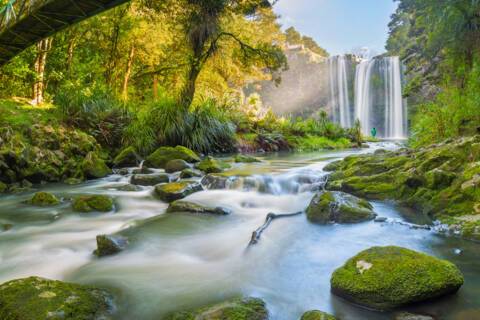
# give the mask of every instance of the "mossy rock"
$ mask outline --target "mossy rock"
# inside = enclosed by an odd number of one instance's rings
[[[308,220],[316,223],[325,224],[333,222],[340,223],[356,223],[371,220],[376,216],[372,210],[371,204],[367,201],[345,193],[344,192],[328,191],[323,191],[316,194],[307,208],[306,212]]]
[[[152,168],[165,168],[166,164],[171,160],[180,159],[190,163],[195,163],[201,161],[197,154],[193,151],[185,147],[181,146],[177,146],[175,147],[162,147],[158,149],[149,156],[147,158],[145,161],[145,165]]]
[[[3,193],[7,191],[8,186],[4,183],[0,181],[0,193]]]
[[[171,203],[170,204],[166,212],[172,213],[187,212],[185,213],[201,214],[224,215],[230,214],[230,211],[225,209],[221,207],[210,207],[187,201],[178,200]]]
[[[190,168],[190,166],[186,161],[179,159],[173,159],[175,160],[170,160],[165,166],[165,172],[170,173],[178,172],[188,168]]]
[[[6,320],[40,320],[51,319],[86,320],[109,319],[113,307],[110,305],[111,297],[106,291],[95,287],[57,281],[36,277],[30,277],[28,278],[13,280],[0,285],[0,318]]]
[[[102,178],[112,173],[112,171],[105,163],[105,161],[100,158],[96,153],[90,151],[85,158],[82,163],[83,172],[86,177],[92,179]]]
[[[434,320],[436,319],[431,316],[427,315],[414,314],[406,312],[402,312],[402,313],[396,315],[394,319],[395,320]]]
[[[30,204],[36,206],[45,207],[59,205],[60,201],[56,196],[50,193],[46,192],[38,192],[34,194],[34,196],[27,202]]]
[[[7,223],[0,223],[0,231],[6,232],[7,231],[11,230],[13,228],[13,224]]]
[[[182,199],[193,193],[200,191],[203,189],[200,183],[194,182],[183,181],[181,182],[176,182],[164,184],[159,185],[155,186],[155,192],[159,197],[162,200],[166,202],[171,202]]]
[[[141,160],[141,158],[137,153],[135,149],[135,148],[130,146],[124,149],[114,158],[113,163],[114,167],[118,168],[125,167],[131,167],[138,166]]]
[[[72,185],[77,185],[82,183],[83,181],[82,179],[76,178],[68,178],[63,181],[65,184]]]
[[[167,316],[162,320],[240,320],[268,320],[268,311],[263,300],[256,298],[245,298],[243,299],[236,299],[210,306],[201,308],[197,310],[176,312]]]
[[[234,157],[234,162],[239,163],[254,163],[261,162],[260,160],[254,157],[242,154],[239,154]]]
[[[153,186],[162,183],[166,183],[170,181],[169,175],[165,174],[136,174],[131,177],[130,183],[134,185],[147,186]]]
[[[216,174],[207,174],[206,176],[202,178],[201,183],[204,187],[210,190],[214,190],[225,189],[227,185],[227,181],[229,180],[229,177],[224,176]]]
[[[131,184],[127,184],[125,185],[119,186],[115,188],[115,189],[119,191],[130,192],[134,192],[141,191],[142,189],[141,187],[136,185]]]
[[[335,161],[326,165],[323,169],[324,171],[328,172],[332,172],[337,170],[341,167],[342,163],[342,161]]]
[[[200,177],[202,176],[202,173],[198,171],[194,170],[190,168],[188,168],[183,170],[182,170],[180,174],[180,178],[183,179],[187,179],[191,178]]]
[[[443,189],[449,187],[454,180],[456,179],[456,175],[454,173],[445,171],[437,168],[426,173],[427,184],[430,189]]]
[[[86,196],[81,196],[74,199],[72,205],[73,210],[77,212],[82,212],[84,213],[97,211],[100,212],[111,212],[114,208],[113,200],[109,197],[104,195],[84,195]]]
[[[97,248],[93,253],[99,257],[112,255],[116,254],[120,252],[125,249],[128,244],[128,239],[120,236],[102,235],[96,236]]]
[[[386,247],[373,247],[360,253],[347,261],[345,265],[336,270],[331,277],[331,288],[333,293],[357,304],[380,310],[387,310],[410,304],[432,299],[449,294],[454,293],[462,286],[464,281],[463,276],[457,267],[450,262],[400,247],[390,246]]]
[[[231,167],[230,165],[220,160],[218,160],[212,157],[208,156],[199,163],[196,166],[196,168],[208,174],[213,173],[221,173],[222,171]]]
[[[333,316],[327,313],[320,311],[316,310],[312,310],[312,311],[305,312],[302,316],[300,320],[335,320],[337,319]]]

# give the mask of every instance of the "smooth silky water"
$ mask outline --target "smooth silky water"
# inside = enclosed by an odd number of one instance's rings
[[[237,165],[237,172],[251,173],[255,177],[231,182],[226,190],[210,190],[193,194],[186,199],[212,206],[224,206],[233,212],[228,216],[204,216],[181,214],[165,214],[166,204],[154,198],[151,186],[137,192],[116,191],[115,187],[128,183],[128,178],[117,175],[76,186],[48,185],[41,188],[66,198],[87,193],[109,194],[115,198],[117,212],[106,214],[78,214],[71,212],[68,203],[54,208],[35,208],[22,203],[32,194],[0,196],[0,223],[13,223],[14,229],[0,234],[0,282],[33,275],[106,287],[115,293],[117,306],[116,319],[157,319],[171,311],[196,307],[241,295],[260,297],[266,301],[272,320],[296,320],[305,310],[318,309],[333,313],[341,319],[391,319],[393,314],[373,312],[352,305],[330,294],[330,274],[354,254],[372,246],[397,245],[428,253],[455,262],[464,273],[466,282],[458,294],[432,303],[424,303],[407,310],[435,315],[442,319],[480,319],[480,245],[436,234],[432,231],[412,229],[401,224],[369,222],[351,225],[317,225],[309,223],[304,215],[274,220],[257,245],[247,247],[253,231],[261,225],[269,212],[290,213],[304,210],[324,179],[323,167],[329,162],[358,152],[371,152],[375,147],[394,148],[393,144],[383,143],[361,151],[330,151],[305,154],[281,154],[264,156],[261,163]],[[96,246],[95,235],[118,233],[128,236],[130,243],[128,249],[118,255],[98,259],[92,253]],[[386,202],[374,202],[375,211],[381,216],[416,223],[424,223],[424,218]]]

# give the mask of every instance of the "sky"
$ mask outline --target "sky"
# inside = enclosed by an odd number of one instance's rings
[[[279,0],[274,7],[275,12],[281,15],[281,23],[284,28],[293,26],[303,34],[313,37],[319,45],[326,49],[330,54],[334,55],[352,52],[353,49],[367,47],[374,53],[378,54],[383,53],[388,33],[388,23],[397,6],[392,0]]]

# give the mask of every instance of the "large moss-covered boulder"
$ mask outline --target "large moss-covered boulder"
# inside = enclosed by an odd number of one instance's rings
[[[196,168],[208,174],[213,173],[219,173],[226,169],[232,167],[228,164],[222,161],[209,156],[208,156],[196,165]]]
[[[450,262],[433,257],[407,249],[393,246],[386,247],[373,247],[360,253],[347,261],[345,265],[336,270],[331,277],[331,288],[333,293],[357,304],[380,310],[386,310],[454,293],[462,286],[464,279],[458,268]]]
[[[131,179],[130,183],[134,185],[147,186],[153,186],[162,183],[166,183],[170,181],[170,177],[166,174],[160,173],[162,174],[136,174],[131,177]]]
[[[335,320],[337,319],[333,316],[327,313],[320,311],[316,310],[312,310],[312,311],[305,312],[302,316],[300,320]]]
[[[200,158],[198,156],[195,152],[185,147],[181,146],[173,147],[162,147],[158,149],[146,158],[145,165],[152,168],[165,168],[165,165],[171,160],[180,159],[190,163],[200,162]]]
[[[226,215],[230,214],[230,211],[224,208],[220,207],[212,207],[204,206],[196,203],[180,200],[178,200],[171,203],[170,204],[167,210],[167,212],[171,213],[184,212],[198,214]]]
[[[173,159],[175,160],[170,160],[165,166],[165,172],[170,173],[178,172],[188,168],[190,168],[190,166],[186,161],[179,159]]]
[[[60,203],[60,200],[54,195],[50,193],[46,192],[38,192],[34,194],[34,195],[29,201],[28,199],[28,203],[35,206],[45,207],[52,206],[56,205]]]
[[[311,221],[316,223],[325,224],[333,222],[340,223],[355,223],[374,219],[376,215],[374,214],[372,205],[367,201],[345,193],[343,192],[327,191],[323,191],[316,194],[309,205],[306,210],[307,218]]]
[[[73,200],[72,207],[74,211],[84,213],[97,211],[100,212],[108,212],[114,210],[114,205],[113,201],[110,197],[103,195],[86,195],[77,197]]]
[[[135,148],[130,146],[124,149],[114,158],[113,163],[114,167],[118,168],[127,167],[132,167],[137,166],[140,164],[141,158],[137,153],[135,149]]]
[[[162,201],[168,202],[172,202],[176,200],[182,199],[193,193],[200,191],[203,189],[200,183],[187,181],[183,181],[181,182],[177,182],[162,184],[155,186],[155,192]]]
[[[234,161],[237,163],[253,163],[260,162],[260,160],[254,157],[242,154],[239,154],[234,157]]]
[[[255,298],[245,298],[243,299],[236,299],[228,301],[211,306],[205,307],[192,311],[182,311],[170,314],[163,319],[166,320],[241,320],[268,320],[268,311],[263,300]]]
[[[37,277],[30,277],[28,278],[13,280],[0,285],[0,319],[9,320],[39,320],[54,319],[77,320],[92,320],[109,319],[112,309],[110,304],[111,298],[107,292],[98,288],[70,283],[45,279]]]
[[[93,179],[102,178],[112,173],[112,171],[106,164],[104,160],[100,158],[97,154],[93,152],[89,152],[82,162],[82,167],[84,175],[88,178]]]
[[[120,236],[104,235],[98,235],[96,238],[97,248],[93,253],[99,257],[112,255],[116,254],[120,252],[125,249],[128,244],[128,239],[124,237]]]

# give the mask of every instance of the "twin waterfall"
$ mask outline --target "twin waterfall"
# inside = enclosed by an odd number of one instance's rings
[[[406,103],[402,96],[402,66],[398,57],[379,57],[371,59],[359,59],[353,56],[336,56],[329,59],[330,103],[330,107],[333,120],[346,128],[352,127],[357,119],[360,121],[363,134],[369,136],[373,127],[377,130],[379,137],[390,139],[403,139],[407,137],[407,118]]]

